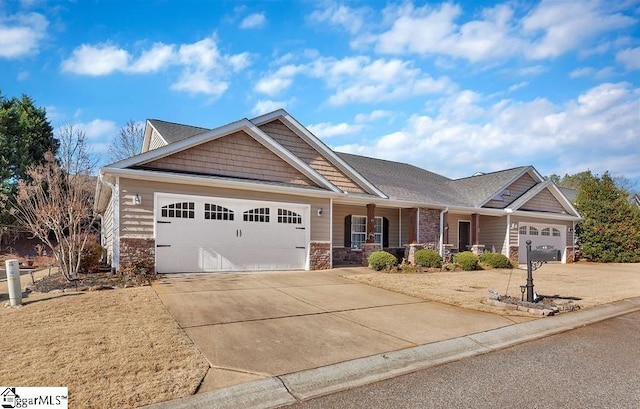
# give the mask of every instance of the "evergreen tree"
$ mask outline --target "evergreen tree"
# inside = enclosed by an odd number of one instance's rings
[[[582,178],[576,201],[576,207],[584,219],[577,227],[577,232],[583,256],[593,261],[606,262],[640,262],[640,210],[632,206],[627,199],[627,192],[617,186],[607,171],[601,178],[591,175]]]
[[[28,170],[32,165],[43,163],[46,151],[56,153],[59,145],[53,134],[53,129],[46,117],[46,109],[36,107],[33,100],[25,95],[19,98],[14,97],[9,99],[0,94],[0,195],[5,200],[0,200],[0,225],[12,223],[12,219],[9,214],[6,204],[15,197],[18,180],[26,178]]]

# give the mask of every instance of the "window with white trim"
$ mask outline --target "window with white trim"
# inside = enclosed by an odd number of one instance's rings
[[[366,216],[357,216],[353,215],[351,218],[351,247],[360,249],[367,239],[366,229],[367,221]],[[382,245],[383,243],[383,217],[375,217],[375,222],[374,243]]]

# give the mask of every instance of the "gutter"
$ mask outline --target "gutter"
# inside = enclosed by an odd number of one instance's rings
[[[441,257],[443,257],[444,245],[443,241],[444,237],[444,214],[448,212],[449,208],[447,207],[441,211],[440,214],[440,227],[439,252]]]

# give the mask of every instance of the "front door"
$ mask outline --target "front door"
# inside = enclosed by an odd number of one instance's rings
[[[462,251],[466,251],[470,249],[470,244],[471,222],[467,221],[459,221],[458,226],[458,250],[462,252]]]

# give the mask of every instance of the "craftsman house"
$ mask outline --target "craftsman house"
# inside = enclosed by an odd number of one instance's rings
[[[153,260],[159,273],[302,269],[313,270],[346,264],[360,264],[372,250],[383,248],[402,256],[411,244],[431,247],[441,252],[470,250],[499,252],[523,263],[525,240],[531,240],[534,246],[554,247],[565,263],[573,258],[574,226],[581,219],[572,205],[552,182],[543,178],[532,166],[526,166],[454,180],[411,165],[333,151],[285,111],[279,110],[253,119],[244,119],[213,129],[200,128],[155,120],[147,120],[142,153],[101,168],[96,189],[95,209],[102,215],[102,242],[115,269],[141,259]]]

